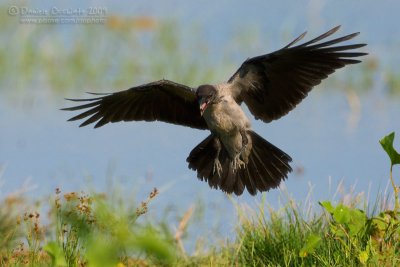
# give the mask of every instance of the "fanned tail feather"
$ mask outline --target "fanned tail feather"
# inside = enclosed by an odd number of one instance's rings
[[[278,187],[281,181],[287,178],[288,173],[293,171],[289,164],[292,160],[290,156],[264,139],[253,131],[247,131],[252,140],[252,149],[246,167],[233,171],[231,161],[226,150],[222,148],[219,158],[222,169],[221,175],[218,175],[214,168],[214,160],[217,155],[217,137],[210,135],[192,150],[187,160],[190,168],[196,171],[199,179],[207,182],[211,188],[220,189],[227,193],[233,193],[240,196],[246,188],[251,195],[256,195],[258,191],[262,192],[267,191],[272,188]]]

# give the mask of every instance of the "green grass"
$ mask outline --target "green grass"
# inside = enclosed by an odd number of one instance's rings
[[[286,203],[279,209],[270,208],[264,199],[256,209],[238,205],[232,199],[232,205],[236,205],[238,219],[236,239],[204,250],[197,249],[192,253],[185,252],[182,237],[190,225],[190,219],[193,215],[193,209],[189,209],[183,216],[175,233],[163,222],[141,222],[140,217],[145,216],[152,201],[159,192],[155,188],[144,201],[135,206],[128,204],[121,198],[94,193],[90,194],[72,192],[62,193],[60,189],[56,189],[55,196],[43,204],[50,206],[48,224],[41,224],[43,216],[37,211],[39,206],[29,207],[24,199],[13,196],[5,199],[0,207],[0,266],[7,266],[362,266],[398,266],[400,262],[400,221],[398,188],[393,177],[393,166],[400,164],[400,154],[393,148],[394,132],[380,140],[382,147],[387,153],[390,159],[390,178],[394,191],[394,197],[386,196],[378,197],[374,203],[367,199],[353,196],[349,202],[319,201],[320,210],[311,209],[312,202],[305,206],[300,205],[294,200],[288,197]],[[393,201],[392,205],[387,205],[388,201]]]
[[[0,221],[0,237],[10,237],[3,240],[0,249],[0,266],[116,266],[122,264],[135,267],[137,263],[144,262],[153,264],[172,265],[176,260],[176,251],[172,234],[159,226],[154,226],[150,223],[144,224],[137,223],[137,219],[147,212],[147,207],[149,203],[158,193],[156,189],[150,193],[149,197],[137,207],[123,207],[121,202],[117,204],[106,199],[106,195],[70,192],[63,194],[58,188],[56,194],[50,203],[49,221],[46,225],[41,223],[43,217],[38,211],[27,211],[19,216],[9,217],[12,224],[5,220]],[[14,207],[9,207],[6,212],[16,211]],[[19,231],[22,235],[13,235]]]
[[[103,194],[65,193],[58,192],[51,201],[50,220],[46,225],[41,223],[42,215],[35,211],[26,212],[20,211],[22,215],[12,217],[18,225],[0,220],[0,236],[9,236],[6,242],[1,242],[0,266],[358,266],[362,265],[375,266],[398,266],[400,262],[400,221],[392,209],[383,209],[379,200],[372,209],[366,206],[366,199],[354,198],[351,204],[322,201],[319,209],[311,210],[307,207],[298,206],[294,200],[288,198],[286,204],[278,209],[273,209],[263,200],[256,209],[231,203],[237,207],[238,221],[236,239],[230,242],[222,241],[215,245],[188,253],[183,250],[181,236],[166,226],[165,222],[143,221],[141,217],[146,215],[148,206],[157,195],[157,191],[152,192],[147,200],[136,206],[130,206],[120,200],[115,203]],[[178,230],[184,232],[190,225],[191,211],[183,216]],[[15,210],[16,206],[9,206],[7,212]],[[23,233],[15,236],[9,233]]]
[[[379,202],[369,215],[367,209],[361,209],[366,200],[359,200],[350,204],[323,202],[318,210],[311,210],[296,205],[294,199],[288,199],[286,204],[278,209],[273,209],[263,200],[256,209],[236,205],[238,212],[237,238],[230,242],[222,242],[218,245],[189,253],[182,250],[180,244],[182,240],[162,222],[142,222],[139,217],[146,216],[147,207],[158,194],[155,190],[145,201],[135,207],[123,207],[121,202],[117,205],[101,194],[65,193],[58,192],[51,201],[50,218],[47,224],[41,224],[43,215],[35,211],[20,211],[20,216],[16,215],[0,222],[0,236],[9,238],[1,240],[0,266],[359,266],[364,264],[370,266],[397,266],[400,262],[400,248],[399,243],[400,227],[398,218],[391,209],[379,209]],[[186,213],[181,222],[182,231],[189,227],[192,214]],[[16,207],[3,203],[2,207],[7,207],[7,212],[14,211]]]
[[[289,204],[280,211],[270,210],[268,217],[263,212],[263,205],[261,205],[257,214],[245,219],[240,226],[237,252],[239,265],[248,266],[359,266],[363,264],[371,265],[396,266],[400,263],[400,253],[398,243],[400,233],[397,219],[386,217],[387,212],[374,216],[366,217],[366,212],[355,207],[350,207],[340,203],[335,207],[347,214],[349,221],[343,221],[343,218],[337,218],[333,215],[323,212],[307,219],[298,214],[298,208]],[[392,227],[391,223],[395,223],[394,229],[390,230],[386,229]],[[383,222],[386,218],[393,221],[387,223]],[[394,235],[389,235],[386,230]],[[382,229],[378,228],[378,224]]]

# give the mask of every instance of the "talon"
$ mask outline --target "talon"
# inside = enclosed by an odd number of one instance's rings
[[[214,161],[213,170],[213,174],[217,173],[218,176],[221,177],[222,171],[222,167],[220,162],[218,158],[215,158]]]
[[[236,170],[243,168],[245,168],[246,164],[240,159],[240,155],[242,154],[237,154],[239,155],[236,155],[231,163],[231,165],[234,173],[235,171],[236,173]]]

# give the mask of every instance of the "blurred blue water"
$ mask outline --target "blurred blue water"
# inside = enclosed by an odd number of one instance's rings
[[[162,191],[154,204],[158,210],[173,204],[184,210],[200,199],[206,202],[206,224],[213,225],[217,221],[224,222],[220,229],[222,236],[229,236],[235,223],[234,209],[231,202],[221,192],[209,189],[206,183],[198,181],[194,172],[188,170],[185,160],[191,149],[207,136],[206,132],[160,123],[120,123],[106,126],[95,130],[90,127],[78,128],[76,123],[65,123],[72,114],[57,110],[67,104],[43,94],[35,97],[30,108],[24,108],[4,98],[0,99],[0,165],[4,171],[0,178],[0,197],[17,190],[28,180],[29,194],[35,196],[49,195],[58,186],[64,191],[79,190],[89,184],[98,190],[107,191],[114,184],[123,185],[122,192],[143,199],[155,186]],[[341,179],[349,187],[357,183],[356,191],[371,191],[373,195],[387,184],[389,163],[377,140],[393,130],[400,134],[400,103],[399,99],[390,99],[381,94],[379,87],[383,78],[381,73],[376,73],[374,91],[360,97],[360,109],[350,107],[346,95],[333,89],[328,92],[323,83],[290,114],[278,121],[269,124],[253,121],[254,128],[265,138],[292,156],[294,167],[305,171],[291,174],[286,182],[287,189],[299,201],[304,200],[309,190],[309,183],[315,185],[313,198],[317,200],[325,199],[332,195]],[[211,1],[172,1],[136,2],[130,5],[105,1],[92,1],[90,6],[106,6],[110,13],[132,16],[142,15],[176,19],[182,26],[183,34],[188,33],[194,25],[202,31],[211,50],[210,54],[217,60],[223,45],[240,31],[246,29],[260,33],[269,42],[268,47],[282,47],[282,40],[295,37],[286,33],[300,33],[307,29],[312,37],[338,24],[343,24],[342,33],[362,31],[358,40],[369,43],[368,52],[389,66],[399,60],[398,52],[400,31],[397,12],[400,6],[398,1],[377,2],[373,1],[296,1],[291,4],[275,1],[231,1],[223,0],[217,5]],[[237,66],[247,57],[267,52],[261,40],[249,45],[248,51],[237,51]],[[51,1],[31,1],[28,5],[34,7],[48,7],[52,5],[75,8],[84,5],[79,1],[62,2],[55,4]],[[278,206],[280,192],[275,190],[267,193],[267,199],[272,206]],[[236,201],[253,204],[260,196],[253,198],[246,193]],[[360,66],[356,64],[339,72],[351,72]],[[74,27],[60,24],[60,29],[71,32]],[[233,70],[220,80],[226,80],[235,70]],[[208,231],[204,229],[195,233],[203,234]],[[332,186],[327,182],[331,176]]]

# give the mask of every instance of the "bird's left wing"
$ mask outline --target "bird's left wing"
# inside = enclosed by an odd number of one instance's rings
[[[365,46],[367,44],[355,44],[334,46],[337,44],[351,39],[358,35],[358,32],[325,42],[319,42],[337,31],[340,25],[331,30],[307,42],[297,46],[291,46],[304,37],[306,33],[304,33],[282,49],[272,53],[248,59],[241,66],[229,80],[232,95],[239,103],[244,101],[256,118],[268,122],[279,118],[286,114],[291,110],[306,97],[309,91],[336,70],[348,64],[360,63],[360,61],[352,58],[366,55],[366,53],[349,51]]]
[[[199,129],[207,129],[206,123],[201,116],[195,93],[190,87],[167,80],[162,80],[150,83],[131,88],[127,90],[88,99],[67,99],[73,101],[88,102],[82,105],[61,109],[71,111],[87,109],[88,110],[68,120],[71,121],[87,118],[80,126],[84,126],[96,122],[95,128],[100,127],[110,122],[129,121],[159,121],[186,126]]]

